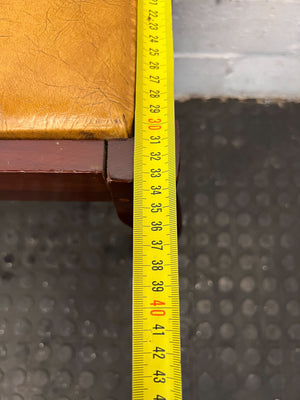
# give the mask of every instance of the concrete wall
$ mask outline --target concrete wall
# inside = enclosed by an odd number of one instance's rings
[[[300,0],[173,0],[174,45],[175,51],[175,91],[177,99],[183,99],[191,97],[225,97],[287,99],[300,100]]]

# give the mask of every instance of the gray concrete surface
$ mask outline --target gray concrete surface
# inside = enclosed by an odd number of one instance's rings
[[[175,62],[175,91],[177,99],[186,99],[192,97],[224,97],[286,99],[300,100],[300,81],[299,77],[300,65],[300,0],[287,0],[283,1],[273,0],[266,1],[262,0],[173,0]]]

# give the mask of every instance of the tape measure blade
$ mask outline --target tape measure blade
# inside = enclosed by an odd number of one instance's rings
[[[174,115],[174,90],[173,83],[174,77],[171,0],[138,0],[137,72],[136,93],[135,128],[134,185],[134,234],[133,257],[133,399],[181,400],[180,334],[177,239],[176,202],[175,120]]]

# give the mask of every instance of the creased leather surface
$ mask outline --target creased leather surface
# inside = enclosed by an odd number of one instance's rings
[[[124,138],[132,135],[132,128],[134,112],[136,31],[136,0],[8,0],[0,1],[0,138],[17,138],[68,139]]]

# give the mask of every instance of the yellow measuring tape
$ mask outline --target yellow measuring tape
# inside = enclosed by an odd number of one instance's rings
[[[134,233],[133,256],[133,400],[173,400],[182,399],[181,386],[179,293],[178,286],[178,265],[176,203],[175,129],[174,113],[172,13],[171,0],[138,0],[137,63],[135,126],[134,185]]]

